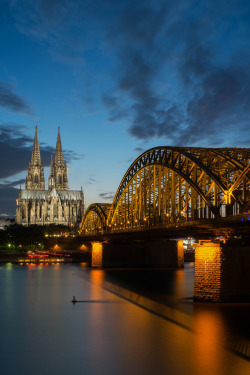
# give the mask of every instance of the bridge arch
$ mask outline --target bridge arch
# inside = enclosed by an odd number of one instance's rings
[[[107,220],[107,214],[111,206],[111,204],[103,203],[92,203],[87,209],[83,217],[80,227],[80,232],[83,233],[83,232],[88,233],[95,232],[93,233],[104,231],[106,230]]]
[[[95,226],[114,230],[138,227],[197,220],[239,214],[249,203],[250,173],[250,149],[221,148],[176,147],[170,146],[158,146],[150,149],[141,154],[131,165],[125,174],[116,192],[112,205],[105,206],[105,210],[101,210],[102,204],[94,204],[89,207],[83,219],[81,228],[87,228],[87,223],[92,221],[92,227],[95,219]]]
[[[122,227],[117,221],[118,217],[122,218],[122,223],[126,228],[126,222],[129,226],[137,224],[142,225],[143,221],[154,224],[169,222],[184,221],[226,216],[229,200],[232,194],[231,188],[243,173],[250,158],[250,153],[248,149],[228,149],[219,149],[172,147],[165,146],[152,148],[143,153],[134,161],[125,174],[117,190],[108,218],[108,225],[112,227],[116,226]],[[237,213],[242,205],[242,201],[239,196],[233,196],[235,207],[229,207],[232,212]],[[141,189],[145,191],[143,200],[141,196]]]

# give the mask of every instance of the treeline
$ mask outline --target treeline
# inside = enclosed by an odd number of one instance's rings
[[[2,250],[4,249],[10,251],[23,250],[32,249],[36,247],[42,249],[44,245],[44,241],[46,234],[47,236],[69,233],[70,229],[69,227],[60,225],[54,225],[52,224],[47,226],[31,225],[27,227],[20,225],[15,223],[15,224],[7,226],[5,230],[0,230],[0,245]]]

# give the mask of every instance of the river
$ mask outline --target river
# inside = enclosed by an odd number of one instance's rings
[[[0,265],[0,331],[1,335],[0,368],[1,375],[62,375],[66,374],[83,375],[159,375],[163,374],[194,375],[221,375],[246,374],[250,373],[250,335],[249,322],[250,304],[214,304],[192,303],[194,267],[193,263],[185,263],[185,270],[135,270],[98,270],[88,268],[86,264],[18,265],[8,263]],[[74,294],[79,302],[74,304],[71,301]]]

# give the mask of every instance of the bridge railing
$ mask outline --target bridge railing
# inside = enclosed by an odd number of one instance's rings
[[[122,228],[107,227],[107,230],[90,231],[84,234],[86,236],[90,236],[94,234],[99,234],[120,233],[137,232],[141,232],[151,230],[169,229],[173,228],[190,227],[215,226],[220,226],[224,224],[236,223],[245,222],[250,222],[250,213],[245,213],[234,216],[229,216],[218,219],[201,219],[194,221],[182,221],[174,223],[170,223],[158,224],[156,225],[152,223],[148,223],[140,226],[133,226],[121,229]]]

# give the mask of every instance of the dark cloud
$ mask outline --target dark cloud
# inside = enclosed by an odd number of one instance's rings
[[[33,114],[30,106],[25,99],[18,95],[14,93],[11,87],[6,84],[2,82],[0,82],[0,106],[8,110],[15,112],[23,113],[29,115]]]
[[[2,184],[0,181],[0,189],[5,188],[11,188],[15,187],[16,188],[21,186],[25,181],[25,179],[20,179],[18,180],[9,182],[11,181],[7,180],[2,180]]]
[[[249,48],[246,47],[250,38],[250,26],[248,20],[250,13],[250,5],[243,1],[235,2],[219,2],[212,1],[206,4],[193,1],[189,2],[176,1],[174,4],[166,1],[154,3],[137,2],[135,6],[131,5],[125,6],[122,13],[116,17],[116,22],[108,26],[107,40],[117,46],[118,68],[116,87],[113,96],[104,96],[103,101],[109,111],[111,120],[128,119],[130,124],[128,130],[130,135],[140,140],[164,137],[168,144],[185,145],[201,144],[206,145],[233,145],[237,137],[238,145],[244,145],[246,136],[250,140],[249,129],[240,139],[238,129],[244,129],[249,117],[250,88],[250,77],[249,73],[250,57]],[[125,112],[123,103],[131,103]]]
[[[133,150],[138,153],[143,153],[145,150],[142,148],[138,147]]]
[[[40,0],[36,1],[30,0],[20,0],[17,3],[13,3],[12,14],[15,20],[15,24],[18,30],[23,34],[33,39],[38,41],[47,48],[47,50],[56,61],[69,65],[82,66],[85,62],[83,55],[83,51],[85,47],[84,40],[87,41],[87,36],[83,30],[82,24],[89,21],[85,10],[83,1],[77,1],[72,2],[67,0],[57,1],[59,0]]]
[[[123,103],[121,98],[116,97],[111,94],[105,93],[101,96],[103,104],[108,108],[109,112],[109,116],[108,120],[111,122],[116,122],[122,119],[129,118],[129,108],[126,108]]]
[[[13,124],[8,124],[0,125],[0,179],[12,176],[16,174],[27,170],[29,161],[30,161],[31,157],[33,142],[34,138],[26,135],[25,132],[26,128],[24,126],[20,126]],[[42,159],[45,166],[50,166],[51,155],[54,150],[50,146],[44,147],[44,146],[40,149]]]
[[[18,189],[15,188],[11,186],[4,187],[3,185],[0,185],[0,216],[7,216],[11,217],[15,216],[16,212],[16,200],[18,197]]]
[[[112,192],[106,192],[104,193],[100,193],[99,196],[100,197],[103,199],[111,201],[113,200],[115,194]]]
[[[85,158],[85,154],[79,154],[71,150],[64,150],[63,148],[63,155],[65,160],[68,164],[71,163],[72,160],[81,160]],[[55,150],[54,148],[53,155],[55,151]]]
[[[155,138],[164,138],[160,143],[179,145],[243,145],[249,138],[249,130],[245,127],[249,117],[250,83],[249,67],[250,63],[250,51],[249,47],[250,33],[250,3],[244,0],[232,1],[228,0],[201,2],[195,0],[185,1],[181,0],[137,1],[130,0],[108,1],[97,0],[93,2],[88,1],[48,0],[42,1],[20,0],[12,3],[12,15],[15,19],[17,29],[27,36],[39,41],[56,60],[69,65],[74,68],[80,68],[78,94],[84,104],[95,108],[93,100],[97,102],[101,99],[108,112],[108,120],[112,122],[124,121],[127,125],[128,133],[134,138],[145,141]],[[107,68],[104,78],[97,75],[102,62]],[[23,104],[15,101],[13,96],[12,110]],[[245,135],[239,136],[239,130],[246,131]]]
[[[88,179],[86,183],[88,185],[90,185],[96,183],[96,179],[91,177],[89,178]]]
[[[20,186],[25,183],[25,179],[21,179],[13,181],[3,180],[0,184],[0,216],[3,216],[14,217],[16,213],[16,199],[18,198],[18,194]]]

